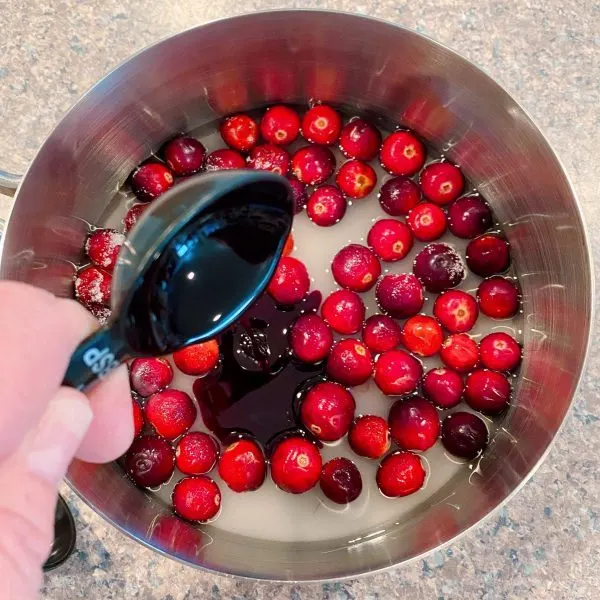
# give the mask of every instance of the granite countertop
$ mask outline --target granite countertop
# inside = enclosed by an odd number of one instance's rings
[[[154,41],[192,25],[223,16],[262,9],[301,6],[352,11],[388,19],[435,37],[480,65],[530,111],[560,155],[578,191],[590,229],[596,262],[600,257],[600,243],[594,233],[600,225],[600,174],[590,158],[600,154],[600,4],[595,0],[462,0],[423,0],[417,3],[398,0],[324,0],[276,2],[271,0],[198,0],[183,2],[113,0],[0,0],[0,123],[0,167],[22,171],[47,133],[75,100],[104,73],[133,52]],[[538,473],[508,505],[450,547],[403,568],[340,583],[298,585],[254,583],[197,572],[146,550],[110,527],[65,489],[65,494],[76,516],[79,536],[77,552],[63,567],[47,576],[41,597],[50,600],[162,599],[259,600],[331,600],[407,598],[558,599],[597,599],[600,577],[600,351],[593,349],[575,406],[557,443]],[[8,199],[0,198],[0,215],[8,205]]]

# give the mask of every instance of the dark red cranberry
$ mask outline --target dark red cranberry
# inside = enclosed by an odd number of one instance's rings
[[[136,484],[143,487],[155,487],[161,485],[169,480],[174,470],[175,462],[175,452],[169,443],[163,438],[152,435],[144,435],[135,438],[125,456],[124,461],[125,471]]]
[[[494,276],[481,282],[477,291],[477,298],[481,312],[487,316],[497,319],[503,319],[512,317],[518,312],[520,303],[520,295],[515,283],[507,278],[498,276]]]
[[[481,362],[486,368],[498,371],[512,371],[518,366],[521,360],[522,352],[520,344],[511,336],[502,332],[489,333],[480,341],[480,348]]]
[[[299,436],[292,436],[280,442],[275,448],[271,457],[271,476],[276,486],[289,493],[298,494],[306,492],[314,487],[319,480],[322,467],[322,460],[319,451],[315,445],[304,438]]]
[[[296,111],[289,107],[282,105],[277,105],[267,109],[260,123],[260,132],[264,140],[270,144],[281,145],[287,145],[292,143],[298,137],[300,130],[300,119]]]
[[[186,136],[181,136],[170,141],[163,147],[163,156],[165,161],[174,174],[181,176],[189,176],[201,170],[206,156],[206,148],[199,141],[194,138]]]
[[[147,401],[145,407],[145,415],[147,420],[159,435],[169,440],[173,440],[180,436],[189,430],[195,421],[197,414],[197,410],[195,405],[189,395],[182,391],[173,389],[166,389],[152,395]]]
[[[409,394],[415,391],[423,375],[423,370],[421,362],[403,350],[391,350],[381,354],[378,358],[375,364],[374,378],[375,382],[379,388],[384,394],[393,396]]]
[[[422,488],[426,477],[426,473],[419,456],[411,452],[400,451],[387,456],[383,460],[380,465],[376,475],[376,480],[378,487],[383,495],[387,497],[401,497],[409,495],[417,491]]]
[[[414,181],[405,176],[398,176],[390,179],[381,186],[379,194],[379,201],[382,208],[385,212],[393,216],[401,216],[408,215],[411,210],[420,202],[421,196],[419,187]]]
[[[400,325],[390,317],[386,315],[375,314],[369,317],[365,323],[362,332],[362,337],[364,342],[371,351],[376,354],[394,349],[399,345],[402,335],[402,331]]]
[[[445,212],[438,206],[432,203],[421,203],[414,207],[410,212],[407,218],[407,223],[416,239],[420,241],[427,242],[433,241],[438,239],[445,233],[447,226],[447,221]]]
[[[458,198],[462,192],[464,187],[464,178],[459,168],[451,163],[445,162],[437,162],[427,165],[420,175],[420,183],[421,189],[425,197],[436,204],[441,205],[446,205]]]
[[[310,389],[303,399],[300,412],[303,425],[320,441],[331,442],[341,439],[347,433],[353,420],[356,406],[353,396],[347,389],[338,383],[330,382],[319,382]]]
[[[143,397],[147,397],[167,387],[173,381],[173,372],[169,362],[163,358],[138,358],[132,361],[130,368],[130,381],[131,389]]]
[[[356,292],[363,292],[372,288],[375,284],[381,272],[381,267],[379,261],[370,249],[359,244],[350,244],[339,251],[335,256],[332,262],[331,268],[334,279],[340,286]]]
[[[227,118],[223,121],[220,127],[220,133],[225,143],[232,148],[241,152],[248,152],[255,147],[258,141],[259,129],[257,124],[249,115],[239,114]]]
[[[181,517],[189,521],[198,522],[206,522],[216,517],[220,509],[221,503],[221,493],[216,483],[210,478],[201,474],[200,476],[188,477],[181,479],[175,486],[173,490],[171,499],[175,512]]]
[[[385,138],[380,150],[380,161],[384,169],[393,175],[413,175],[421,169],[425,161],[426,153],[425,147],[418,138],[408,131],[396,131]]]
[[[441,359],[444,364],[460,373],[466,373],[475,367],[479,360],[479,349],[477,343],[467,334],[462,333],[450,335],[443,343],[440,352]]]
[[[437,410],[432,403],[418,396],[403,400],[399,400],[395,402],[390,411],[388,419],[392,438],[399,447],[406,450],[412,450],[425,451],[435,444],[440,434],[440,422]]]
[[[364,303],[357,293],[347,290],[338,290],[329,295],[322,304],[321,309],[321,313],[326,322],[330,325],[333,330],[340,334],[347,335],[357,333],[361,328],[364,321],[366,310]]]
[[[359,385],[367,381],[370,377],[373,371],[373,363],[372,356],[367,346],[358,340],[350,339],[344,339],[335,343],[331,350],[327,363],[327,374],[334,380],[344,385],[351,386]]]
[[[454,201],[448,208],[448,226],[451,232],[457,237],[469,239],[474,238],[489,229],[493,222],[491,210],[486,202],[478,195],[472,196],[465,196]]]
[[[75,297],[83,303],[87,305],[97,304],[110,306],[111,296],[112,276],[107,272],[94,266],[90,266],[83,269],[77,273],[74,285],[75,293]]]
[[[325,496],[332,501],[338,504],[346,504],[352,502],[357,499],[362,490],[362,480],[360,472],[354,463],[348,459],[343,457],[338,457],[329,461],[323,466],[320,477],[320,487]]]
[[[205,474],[211,471],[215,465],[219,456],[219,449],[218,442],[210,435],[206,433],[198,431],[194,431],[183,435],[177,444],[175,452],[176,458],[176,467],[183,473],[189,475],[194,475]]]
[[[124,228],[124,232],[127,233],[134,227],[138,220],[145,211],[150,205],[146,203],[139,203],[131,206],[128,210],[123,220]]]
[[[100,325],[103,325],[107,323],[112,314],[111,308],[98,304],[91,304],[86,306],[90,312],[97,320]]]
[[[287,176],[287,179],[290,185],[295,208],[295,213],[297,214],[303,211],[307,201],[306,186],[298,180],[293,176]]]
[[[473,409],[488,415],[495,415],[500,413],[506,409],[510,401],[511,389],[510,383],[504,374],[488,370],[478,370],[469,374],[466,379],[464,393],[466,402]]]
[[[291,163],[292,172],[299,181],[307,185],[318,185],[323,183],[334,173],[336,162],[335,157],[331,151],[327,148],[319,146],[307,146],[300,149],[293,155]]]
[[[403,326],[402,335],[402,341],[405,347],[411,352],[420,356],[426,357],[434,355],[440,350],[443,340],[443,333],[441,327],[435,318],[427,315],[415,315],[407,320]]]
[[[454,407],[461,402],[464,387],[462,378],[457,372],[447,368],[442,367],[429,370],[423,378],[422,387],[424,395],[441,408],[446,409]]]
[[[290,167],[290,157],[287,151],[280,147],[270,144],[261,144],[252,149],[247,159],[247,163],[250,168],[258,170],[263,170],[282,175],[286,175]]]
[[[352,118],[343,128],[340,135],[340,149],[346,157],[367,161],[372,160],[376,156],[382,140],[381,135],[378,129],[363,119],[359,118]]]
[[[238,169],[242,169],[246,168],[246,162],[243,156],[238,152],[234,150],[224,148],[213,151],[207,156],[205,164],[205,169],[207,172],[223,170]]]
[[[441,440],[446,450],[455,456],[471,460],[480,455],[486,447],[488,442],[488,433],[487,428],[483,420],[472,413],[459,411],[447,416],[444,420],[442,426]]]
[[[239,439],[225,448],[221,455],[218,465],[218,471],[219,475],[229,488],[238,493],[257,490],[263,484],[266,474],[266,463],[264,455],[260,447],[255,441],[247,439]]]
[[[393,219],[381,219],[374,224],[369,231],[367,241],[369,246],[381,260],[392,262],[405,258],[412,248],[413,244],[413,236],[409,227],[403,222]]]
[[[295,304],[301,301],[307,293],[310,287],[310,281],[307,269],[303,263],[297,259],[290,256],[286,256],[281,259],[267,289],[272,298],[278,303],[284,305],[290,305]]]
[[[382,277],[377,286],[376,291],[376,299],[380,309],[395,318],[402,319],[418,314],[422,309],[424,302],[423,288],[415,275],[407,273],[401,273],[399,274],[389,274]]]
[[[324,185],[315,189],[309,197],[306,209],[308,217],[316,224],[323,227],[333,226],[341,220],[346,213],[347,203],[345,197],[336,185]]]
[[[125,239],[124,235],[112,229],[97,229],[87,238],[85,246],[86,252],[93,264],[109,271],[113,270],[122,245]]]
[[[358,418],[352,425],[348,435],[348,439],[350,446],[355,453],[361,456],[373,459],[378,459],[385,455],[389,450],[391,446],[391,440],[389,428],[387,421],[381,417],[373,415],[366,415]]]
[[[507,241],[493,234],[485,234],[469,242],[466,251],[466,261],[470,270],[482,277],[488,277],[495,274],[504,272],[508,269],[510,262],[510,258],[509,245]]]
[[[436,298],[433,309],[433,313],[444,327],[451,333],[463,333],[471,330],[477,320],[479,312],[476,300],[473,296],[463,291],[457,290],[450,290],[443,293]]]
[[[465,271],[463,262],[457,251],[452,247],[443,243],[433,243],[428,245],[416,256],[413,267],[413,272],[419,280],[429,292],[436,293],[455,287],[461,283],[465,275]]]
[[[134,426],[134,438],[140,435],[144,427],[145,423],[142,409],[139,403],[134,399],[132,399],[133,420]]]
[[[293,354],[300,360],[307,363],[316,363],[324,360],[327,356],[333,343],[333,335],[330,328],[326,322],[317,315],[313,314],[300,315],[292,327],[290,335],[290,343]]]
[[[132,189],[138,199],[144,202],[148,202],[154,200],[173,186],[174,180],[173,176],[169,168],[162,163],[156,162],[149,162],[137,168],[132,174],[131,179]]]
[[[372,167],[366,163],[358,160],[350,160],[343,164],[340,168],[336,176],[336,183],[345,195],[354,199],[361,199],[369,195],[375,187],[377,180],[376,174]]]
[[[219,346],[216,340],[212,339],[204,342],[190,345],[180,350],[176,351],[173,355],[173,359],[177,368],[184,373],[188,375],[199,376],[204,376],[214,369],[219,360]]]
[[[336,143],[340,135],[342,127],[342,121],[338,112],[330,106],[324,105],[317,105],[307,111],[302,121],[302,135],[308,142],[324,145],[332,145]]]

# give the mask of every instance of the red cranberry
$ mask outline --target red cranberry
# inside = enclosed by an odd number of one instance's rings
[[[493,222],[491,210],[486,202],[479,196],[465,196],[454,201],[448,209],[448,226],[451,232],[457,237],[469,239],[474,238],[489,229]]]
[[[351,427],[348,435],[348,439],[350,446],[355,453],[361,456],[373,459],[379,459],[388,452],[391,446],[391,440],[389,428],[387,421],[381,417],[373,415],[366,415],[358,418]]]
[[[406,273],[390,274],[383,276],[376,287],[376,299],[380,309],[395,318],[403,319],[418,314],[422,308],[424,303],[423,289],[415,275]]]
[[[282,105],[277,105],[267,109],[260,123],[260,132],[264,140],[270,144],[281,145],[286,145],[290,144],[298,137],[300,130],[300,119],[296,111],[289,107]]]
[[[144,202],[148,202],[153,200],[165,192],[173,186],[174,180],[172,173],[164,164],[157,162],[149,162],[135,169],[131,177],[131,185],[134,192],[138,199]]]
[[[212,339],[205,342],[190,345],[174,353],[173,357],[176,367],[186,375],[203,376],[210,372],[217,364],[219,360],[219,347],[216,340]]]
[[[497,319],[503,319],[512,317],[519,311],[520,297],[519,292],[515,284],[509,279],[498,276],[494,276],[481,282],[477,292],[477,297],[480,309],[486,316]]]
[[[335,157],[329,149],[319,146],[307,146],[300,149],[293,155],[291,163],[294,176],[301,182],[308,185],[318,185],[323,183],[334,173],[336,162]]]
[[[456,372],[450,369],[441,367],[433,369],[427,372],[423,380],[422,385],[423,392],[426,397],[441,408],[446,409],[451,408],[459,404],[462,398],[463,390],[463,381],[461,376]]]
[[[412,175],[418,172],[422,167],[425,161],[426,153],[424,145],[409,131],[396,131],[388,136],[383,142],[380,151],[380,160],[383,168],[393,175]]]
[[[379,201],[382,208],[385,212],[393,216],[408,215],[411,210],[419,203],[421,196],[419,188],[417,184],[409,178],[405,176],[398,176],[390,179],[381,186],[379,194]]]
[[[460,196],[464,187],[464,178],[459,168],[452,164],[447,162],[436,162],[428,165],[422,172],[420,176],[420,183],[421,189],[425,197],[436,204],[441,205],[445,205],[450,203]]]
[[[450,335],[443,343],[440,352],[441,359],[444,364],[460,373],[466,373],[475,367],[479,360],[479,351],[477,343],[467,334],[462,333]]]
[[[357,199],[361,199],[369,195],[373,190],[377,181],[377,177],[375,172],[371,166],[359,160],[350,160],[343,164],[338,171],[336,178],[336,183],[345,195],[351,198]]]
[[[139,436],[143,429],[145,424],[144,420],[143,411],[140,405],[136,400],[132,399],[133,420],[134,426],[134,438]]]
[[[132,389],[141,396],[147,397],[167,387],[173,381],[173,371],[168,361],[163,358],[138,358],[132,361],[130,368],[130,384]]]
[[[86,239],[85,249],[90,259],[96,266],[112,271],[115,265],[122,245],[125,239],[124,235],[112,229],[97,229]]]
[[[324,360],[327,356],[333,343],[333,335],[330,328],[325,321],[315,314],[307,314],[301,316],[297,319],[292,327],[290,335],[290,343],[293,354],[300,360],[307,363],[316,363]]]
[[[155,487],[161,485],[169,480],[174,470],[175,460],[175,454],[173,448],[165,439],[152,435],[144,435],[134,439],[124,458],[125,471],[136,484],[143,487]]]
[[[163,149],[163,156],[167,164],[174,174],[181,176],[189,176],[201,170],[206,156],[206,148],[199,141],[194,138],[185,136],[181,136],[168,142]]]
[[[108,273],[96,267],[91,266],[85,268],[77,273],[74,285],[76,298],[85,304],[89,305],[93,304],[110,305],[111,297],[112,276]]]
[[[371,351],[376,354],[390,350],[395,349],[401,341],[402,333],[401,327],[390,316],[377,314],[368,318],[365,323],[362,332],[362,337],[364,342]]]
[[[180,436],[189,430],[195,421],[197,414],[197,409],[189,395],[182,391],[171,389],[166,389],[152,395],[147,401],[145,407],[145,413],[147,420],[153,427],[158,434],[168,440],[173,440]]]
[[[428,245],[416,256],[413,267],[413,272],[428,291],[434,293],[438,293],[450,288],[456,287],[464,279],[465,273],[464,265],[460,256],[454,248],[444,243],[433,243]]]
[[[441,294],[435,301],[433,309],[434,314],[445,328],[451,333],[463,333],[471,330],[477,320],[479,311],[475,298],[466,292],[458,290],[450,290]]]
[[[331,268],[334,279],[340,286],[356,292],[363,292],[372,288],[375,284],[381,272],[381,267],[379,261],[370,249],[359,244],[350,244],[339,251],[335,256],[332,262]]]
[[[417,315],[408,319],[405,323],[402,332],[402,341],[404,345],[408,350],[417,355],[426,357],[434,355],[440,350],[443,340],[443,333],[439,324],[435,318],[425,315]]]
[[[399,447],[406,450],[412,450],[425,451],[435,444],[440,434],[440,422],[437,409],[431,403],[423,398],[418,396],[395,402],[390,411],[388,419],[392,438]]]
[[[507,408],[510,400],[511,390],[511,386],[507,378],[504,374],[488,370],[478,370],[469,374],[466,379],[464,395],[467,403],[473,409],[489,415],[495,415],[500,413]]]
[[[282,175],[286,175],[290,167],[290,157],[287,151],[280,147],[270,144],[261,144],[252,149],[247,159],[247,163],[250,168],[257,170],[263,170]]]
[[[223,170],[238,169],[244,169],[246,166],[246,162],[243,156],[237,151],[224,148],[226,149],[219,149],[212,152],[207,156],[205,164],[205,169],[207,172]]]
[[[403,350],[391,350],[381,354],[378,358],[375,364],[374,378],[376,384],[383,393],[387,395],[402,395],[409,394],[415,391],[423,374],[422,364],[415,358]]]
[[[219,460],[218,467],[219,475],[229,488],[238,493],[257,490],[263,484],[266,474],[266,462],[262,451],[255,441],[247,439],[240,439],[229,445],[223,452]]]
[[[189,521],[198,522],[206,522],[212,519],[218,514],[221,504],[221,494],[217,484],[207,476],[201,475],[200,476],[188,477],[181,479],[174,487],[171,498],[175,512],[181,517]]]
[[[442,428],[441,440],[446,450],[452,454],[461,458],[469,459],[473,459],[480,455],[488,444],[488,433],[487,428],[483,420],[474,414],[467,412],[456,412],[445,417]]]
[[[296,214],[300,213],[304,208],[307,201],[306,186],[293,176],[287,176],[287,179],[290,185],[292,192],[292,197],[294,202],[295,210]]]
[[[310,196],[306,208],[308,217],[316,224],[323,227],[333,226],[341,220],[346,212],[347,205],[345,197],[339,189],[333,185],[325,185],[315,189]]]
[[[340,334],[347,335],[357,333],[361,328],[364,321],[366,311],[364,303],[357,293],[347,290],[338,290],[329,295],[322,304],[321,309],[321,313],[326,322],[330,325],[333,330]]]
[[[149,204],[145,203],[139,203],[131,206],[128,210],[123,220],[124,228],[125,233],[127,233],[132,229],[139,219],[144,212],[149,208]]]
[[[220,133],[225,143],[232,148],[241,152],[248,152],[255,147],[258,141],[259,130],[256,122],[249,116],[242,114],[238,114],[227,118],[223,121],[220,127]]]
[[[108,321],[112,314],[111,309],[105,306],[98,304],[91,304],[86,306],[90,312],[97,320],[100,325],[105,325]]]
[[[440,207],[431,203],[421,203],[414,207],[410,212],[407,218],[407,223],[413,234],[419,241],[428,242],[439,239],[445,232],[447,227],[446,215]]]
[[[301,261],[290,256],[281,259],[267,289],[272,298],[278,303],[282,305],[292,305],[301,301],[307,293],[310,287],[310,281],[307,269]]]
[[[284,491],[295,494],[301,494],[313,488],[319,480],[322,466],[322,460],[318,449],[314,444],[299,436],[292,436],[279,443],[275,448],[271,457],[271,475],[274,483]]]
[[[369,246],[381,260],[392,262],[405,258],[412,248],[413,244],[413,236],[409,227],[403,222],[393,219],[383,219],[376,222],[371,228],[368,234],[367,241]]]
[[[367,381],[371,376],[373,369],[373,363],[372,356],[369,350],[362,342],[352,339],[344,339],[335,343],[331,350],[327,363],[327,374],[334,380],[344,385],[351,386],[359,385]]]
[[[334,145],[339,138],[342,127],[342,121],[338,112],[330,106],[324,105],[317,105],[307,111],[302,121],[302,134],[308,142],[324,145]]]
[[[354,463],[348,459],[343,457],[339,457],[331,460],[323,466],[320,477],[320,487],[325,496],[332,501],[338,504],[347,504],[357,499],[362,490],[362,480],[360,472]]]
[[[310,389],[303,399],[300,412],[303,425],[318,439],[325,442],[332,442],[340,439],[347,433],[353,420],[356,406],[353,396],[347,389],[338,383],[330,382],[319,382]]]
[[[481,362],[486,368],[498,371],[511,371],[519,365],[522,353],[520,344],[514,338],[507,334],[502,332],[495,332],[488,335],[483,338],[480,343],[480,348]]]
[[[426,473],[419,456],[411,452],[405,452],[401,451],[390,455],[383,459],[376,474],[376,481],[379,489],[384,496],[393,498],[406,496],[416,492],[423,487],[425,481]]]
[[[346,157],[367,161],[372,160],[376,156],[382,140],[381,135],[378,129],[366,121],[360,118],[352,118],[343,128],[340,135],[340,149]]]
[[[212,470],[216,463],[219,456],[219,447],[217,441],[210,435],[203,432],[195,431],[186,434],[182,436],[177,445],[175,451],[177,468],[183,473],[189,475],[196,475],[208,473]]]
[[[470,270],[481,277],[488,277],[495,274],[504,272],[508,269],[510,262],[509,245],[507,241],[495,235],[489,234],[485,234],[469,242],[466,251],[466,261]]]
[[[293,235],[290,231],[286,240],[282,254],[283,256],[287,256],[291,254],[293,251],[295,246],[294,244],[294,240]]]

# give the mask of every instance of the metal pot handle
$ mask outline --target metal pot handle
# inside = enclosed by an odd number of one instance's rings
[[[8,196],[13,197],[18,186],[22,179],[22,176],[4,171],[0,169],[0,193]]]

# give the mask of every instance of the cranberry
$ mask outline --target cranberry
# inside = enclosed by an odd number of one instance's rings
[[[407,496],[417,491],[422,488],[425,481],[426,474],[419,456],[411,452],[400,451],[392,454],[384,458],[379,467],[376,476],[376,481],[379,489],[384,496],[393,498]]]
[[[163,149],[163,156],[167,164],[174,174],[181,176],[189,176],[201,170],[206,156],[206,148],[199,141],[194,138],[185,136],[181,136],[168,142]]]
[[[223,170],[238,169],[244,169],[246,166],[246,162],[243,156],[237,151],[224,148],[226,149],[219,149],[212,152],[207,156],[205,164],[205,169],[207,172]]]
[[[155,162],[149,162],[137,168],[132,174],[131,179],[131,185],[134,192],[138,199],[144,202],[148,202],[153,200],[165,192],[173,186],[174,180],[172,173],[163,163]]]
[[[438,205],[445,205],[450,203],[460,196],[464,187],[464,178],[459,168],[451,163],[445,162],[436,162],[428,165],[422,172],[420,176],[420,184],[422,192],[426,198]]]
[[[176,458],[176,467],[183,473],[189,475],[196,475],[208,473],[212,470],[216,463],[219,456],[219,447],[217,441],[210,435],[206,433],[198,431],[194,431],[183,435],[177,444],[175,452]]]
[[[203,376],[210,372],[217,364],[219,360],[219,347],[216,340],[212,339],[205,342],[190,345],[174,353],[173,357],[176,367],[186,375]]]
[[[482,277],[488,277],[495,274],[504,272],[508,269],[510,262],[509,245],[507,241],[495,235],[489,234],[485,234],[469,242],[466,251],[466,261],[470,270]]]
[[[97,229],[86,239],[85,250],[90,259],[96,266],[112,271],[117,261],[118,254],[125,239],[124,235],[112,229]]]
[[[469,459],[473,459],[480,455],[488,444],[488,433],[487,428],[483,420],[472,413],[459,411],[447,416],[444,420],[442,427],[441,440],[446,450],[452,454],[461,458]]]
[[[273,481],[280,489],[293,494],[301,494],[313,488],[319,480],[322,466],[322,460],[319,451],[315,445],[304,438],[299,436],[292,436],[280,442],[275,448],[271,457],[271,474]]]
[[[350,160],[343,164],[340,168],[336,176],[336,182],[344,194],[350,198],[361,199],[365,197],[371,193],[376,185],[377,179],[376,173],[370,165],[358,160]]]
[[[325,496],[332,501],[338,504],[347,504],[357,499],[362,490],[362,480],[360,472],[354,463],[348,459],[343,457],[339,457],[331,460],[323,466],[320,477],[320,487]]]
[[[74,285],[75,293],[76,298],[86,305],[97,304],[106,305],[110,305],[111,297],[112,276],[107,272],[93,266],[85,268],[77,273]]]
[[[218,467],[219,475],[229,488],[238,493],[257,490],[263,484],[266,474],[266,462],[262,451],[255,441],[247,439],[240,439],[229,445],[223,452],[219,460]]]
[[[289,233],[288,237],[286,239],[282,254],[283,256],[287,256],[291,254],[293,252],[295,245],[294,246],[294,241],[293,234]]]
[[[475,298],[466,292],[458,290],[450,290],[443,293],[436,298],[433,309],[434,314],[445,328],[451,333],[463,333],[471,330],[477,320],[479,312]]]
[[[465,196],[454,201],[448,209],[448,226],[451,232],[457,237],[469,239],[474,238],[489,229],[493,222],[491,210],[486,202],[479,196]]]
[[[105,325],[108,321],[112,314],[111,308],[98,304],[91,304],[86,306],[92,315],[96,318],[100,325]]]
[[[145,414],[148,421],[159,435],[169,440],[175,439],[189,430],[195,421],[197,414],[197,409],[189,395],[182,391],[171,389],[166,389],[152,395],[147,401],[145,407]]]
[[[376,222],[371,228],[368,233],[367,242],[369,246],[381,260],[392,262],[405,258],[412,248],[413,244],[413,236],[409,227],[403,222],[393,219],[383,219]]]
[[[460,373],[464,373],[469,371],[476,366],[479,360],[479,351],[477,343],[467,334],[461,333],[450,335],[443,343],[440,352],[441,359],[444,364]]]
[[[307,363],[316,363],[324,360],[327,356],[333,343],[333,335],[330,328],[325,321],[315,314],[307,314],[301,316],[297,319],[292,327],[290,335],[290,343],[293,354],[300,360]]]
[[[425,315],[417,315],[408,319],[405,323],[402,332],[402,341],[405,347],[411,352],[420,356],[426,357],[434,355],[440,350],[443,340],[443,333],[439,324],[435,318]]]
[[[445,232],[447,227],[446,215],[440,207],[431,203],[421,203],[414,207],[410,212],[407,218],[407,223],[413,234],[419,241],[428,242],[439,239]]]
[[[401,340],[402,334],[402,329],[392,318],[386,315],[375,314],[369,317],[365,323],[362,332],[362,337],[364,342],[373,353],[379,353],[391,350],[397,347]]]
[[[469,374],[466,379],[464,393],[467,404],[473,409],[489,415],[495,415],[500,413],[507,408],[510,400],[511,390],[511,386],[507,378],[504,374],[488,370],[478,370]]]
[[[290,144],[298,137],[300,130],[300,119],[296,111],[289,107],[282,105],[277,105],[267,109],[260,123],[260,132],[264,140],[270,144],[281,145],[286,145]]]
[[[342,121],[338,112],[330,106],[324,105],[317,105],[307,111],[302,121],[302,134],[308,142],[324,145],[334,145],[339,138],[342,127]]]
[[[372,356],[369,350],[362,342],[352,339],[344,339],[335,343],[331,350],[327,363],[327,374],[334,380],[344,385],[351,386],[359,385],[367,381],[371,376],[373,369],[373,363]]]
[[[391,350],[381,354],[378,358],[375,364],[374,378],[376,384],[383,393],[387,395],[402,395],[409,394],[415,391],[423,374],[422,364],[415,358],[403,350]]]
[[[379,261],[370,249],[359,244],[351,244],[341,249],[335,256],[332,262],[331,268],[334,279],[340,286],[356,292],[363,292],[372,288],[375,284],[381,272],[381,267]]]
[[[220,127],[220,133],[225,143],[232,148],[241,152],[248,152],[254,148],[258,141],[259,129],[257,124],[249,115],[239,114],[227,118],[223,121]]]
[[[464,279],[465,273],[464,265],[460,256],[454,248],[444,243],[433,243],[428,245],[416,256],[413,267],[413,272],[424,286],[429,292],[438,293],[450,288],[456,287]]]
[[[330,382],[319,382],[310,389],[303,399],[300,412],[303,425],[318,439],[325,442],[332,442],[340,439],[347,433],[353,420],[356,406],[353,396],[347,389],[338,383]]]
[[[134,438],[140,435],[144,427],[145,423],[142,409],[139,403],[134,399],[132,399],[133,422],[134,424]]]
[[[412,175],[418,172],[422,167],[425,161],[426,153],[424,145],[409,131],[396,131],[388,136],[383,142],[380,151],[380,160],[383,168],[393,175]]]
[[[168,361],[163,358],[137,358],[132,361],[130,368],[130,384],[132,389],[142,397],[147,397],[167,387],[173,381],[173,371]]]
[[[323,227],[333,226],[341,220],[345,214],[347,206],[346,199],[340,190],[334,185],[325,185],[315,189],[310,196],[306,208],[308,217],[316,224]]]
[[[375,459],[380,458],[388,452],[391,446],[391,440],[389,428],[387,421],[381,417],[373,415],[366,415],[358,418],[351,426],[348,436],[348,441],[353,451],[360,456]]]
[[[263,170],[282,175],[286,175],[290,167],[290,157],[287,151],[280,147],[270,144],[262,144],[253,148],[248,157],[247,163],[250,168],[257,170]]]
[[[501,319],[513,317],[519,311],[520,297],[519,292],[515,284],[508,279],[498,276],[494,276],[481,282],[477,291],[477,297],[480,309],[486,316],[497,319]]]
[[[307,146],[300,149],[293,155],[291,163],[294,176],[301,182],[308,185],[318,185],[323,183],[334,173],[336,162],[335,157],[331,151],[327,148],[316,146]]]
[[[379,201],[382,208],[385,212],[393,216],[408,215],[411,210],[419,203],[421,196],[419,188],[417,184],[409,178],[405,176],[398,176],[390,179],[381,186],[379,194]]]
[[[329,295],[322,304],[321,309],[322,316],[335,332],[346,335],[357,333],[361,328],[364,321],[366,311],[364,303],[357,293],[347,290],[338,290]]]
[[[287,176],[287,179],[290,185],[292,192],[292,197],[294,202],[295,210],[296,214],[300,213],[304,208],[306,204],[307,200],[306,190],[306,186],[293,176]]]
[[[290,256],[281,259],[267,289],[272,298],[278,303],[282,305],[292,305],[301,301],[307,293],[310,287],[310,281],[307,269],[303,263],[297,259]]]
[[[463,390],[463,382],[462,378],[457,372],[450,369],[441,367],[433,369],[427,372],[423,380],[422,385],[423,392],[426,397],[441,408],[446,409],[451,408],[459,404],[462,398]]]
[[[376,156],[382,140],[381,135],[378,129],[363,119],[359,118],[352,118],[343,128],[340,135],[340,149],[346,157],[367,161],[372,160]]]
[[[483,338],[480,343],[480,348],[481,362],[486,368],[498,371],[511,371],[517,367],[521,360],[522,353],[520,344],[514,338],[507,334],[502,332],[495,332],[488,335]]]
[[[170,444],[163,438],[152,435],[144,435],[134,439],[124,458],[124,466],[126,472],[137,485],[144,487],[155,487],[161,485],[169,480],[174,470],[175,460],[175,453]]]
[[[423,289],[415,275],[406,273],[390,274],[383,276],[376,287],[376,299],[381,310],[396,318],[403,319],[418,314],[422,308],[424,303]]]
[[[212,519],[218,514],[221,504],[221,494],[217,485],[213,480],[205,475],[182,478],[174,487],[171,498],[174,509],[177,515],[189,521],[198,522],[206,522]]]
[[[438,412],[433,404],[421,397],[418,396],[395,402],[390,411],[388,419],[392,438],[399,447],[406,450],[412,450],[425,451],[435,444],[440,434],[440,423]]]
[[[124,228],[125,233],[128,233],[134,226],[137,222],[141,216],[147,209],[150,205],[146,203],[139,203],[131,206],[128,210],[123,220]]]

